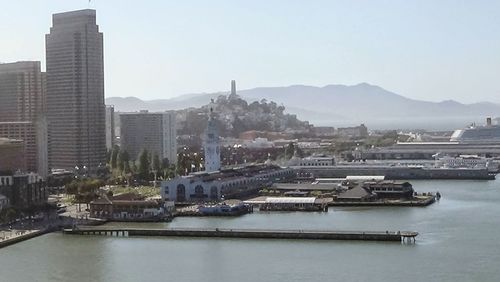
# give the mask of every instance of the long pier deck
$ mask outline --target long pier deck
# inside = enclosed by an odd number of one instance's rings
[[[226,238],[250,238],[273,239],[285,239],[348,240],[381,241],[415,242],[415,238],[419,232],[409,231],[345,231],[323,230],[285,230],[263,229],[233,229],[211,228],[172,228],[166,229],[132,228],[97,226],[83,226],[62,230],[66,234],[90,235],[125,236],[131,237],[134,236],[163,236],[186,237],[203,237]]]

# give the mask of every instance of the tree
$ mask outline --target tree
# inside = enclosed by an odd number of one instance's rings
[[[123,161],[123,173],[126,174],[131,173],[130,161]]]
[[[110,164],[112,169],[118,168],[117,167],[117,161],[118,155],[120,151],[120,150],[119,146],[115,145],[112,150],[111,156],[111,160]]]
[[[154,175],[154,187],[156,187],[157,176],[159,172],[160,174],[161,172],[162,167],[161,164],[160,159],[158,155],[159,154],[154,154],[152,158],[152,161],[151,168]]]
[[[125,166],[129,161],[130,159],[128,152],[124,150],[120,150],[119,154],[118,155],[117,163],[117,167],[120,172],[124,172]]]
[[[154,154],[152,160],[152,169],[153,171],[160,172],[162,169],[162,164],[158,155],[159,154]]]
[[[112,149],[107,149],[106,154],[106,163],[108,164],[112,163],[111,162]]]
[[[144,180],[145,180],[149,179],[150,167],[151,167],[150,160],[150,156],[147,150],[145,148],[140,154],[139,158],[139,162],[138,173],[140,178]]]
[[[164,179],[170,179],[175,177],[177,173],[177,168],[175,164],[174,164],[164,167]]]
[[[190,165],[189,160],[186,154],[184,153],[179,153],[178,156],[176,171],[177,175],[186,175],[189,170],[191,166]]]

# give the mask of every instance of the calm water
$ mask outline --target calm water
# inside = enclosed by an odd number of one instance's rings
[[[180,218],[167,225],[174,227],[216,227],[369,230],[415,230],[421,233],[415,245],[391,243],[340,241],[299,241],[228,239],[136,238],[85,236],[71,236],[54,233],[23,242],[0,250],[0,281],[241,281],[460,281],[500,281],[500,181],[413,181],[415,189],[420,192],[439,190],[443,196],[440,202],[425,208],[336,208],[327,213],[256,213],[238,218]]]

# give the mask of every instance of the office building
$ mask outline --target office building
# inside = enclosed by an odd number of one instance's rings
[[[77,167],[86,167],[90,173],[105,165],[106,157],[105,113],[104,94],[103,41],[103,36],[96,22],[96,11],[88,9],[76,11],[54,14],[52,20],[53,25],[50,29],[50,33],[46,35],[46,66],[47,70],[46,113],[48,124],[49,140],[49,166],[53,169],[73,169]]]
[[[106,147],[109,151],[113,146],[115,142],[115,123],[114,114],[115,116],[114,110],[114,106],[106,105],[105,114],[106,137]]]
[[[17,169],[40,173],[41,176],[45,177],[48,171],[47,162],[47,152],[48,140],[46,124],[44,117],[45,93],[45,73],[41,73],[40,61],[23,61],[19,62],[0,64],[0,138],[7,138],[21,140],[23,144],[23,151],[24,160],[20,162]]]
[[[25,170],[26,166],[24,152],[24,144],[22,140],[11,139],[5,138],[0,138],[0,172],[13,172],[19,170]]]
[[[153,154],[157,154],[162,160],[167,158],[170,164],[177,163],[177,152],[175,112],[153,113],[145,111],[134,113],[128,113],[120,114],[120,135],[121,149],[126,150],[129,154],[131,159],[137,159],[141,151],[144,149]]]
[[[34,121],[43,111],[44,100],[43,77],[39,61],[25,61],[21,62],[9,63],[0,64],[0,122],[19,121]]]
[[[40,118],[39,120],[34,122],[30,121],[6,122],[0,122],[0,137],[19,140],[23,141],[25,161],[24,162],[26,170],[30,172],[38,172],[41,177],[46,177],[48,172],[47,147],[47,127],[44,119]]]

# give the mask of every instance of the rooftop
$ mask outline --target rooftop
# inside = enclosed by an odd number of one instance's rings
[[[241,167],[226,169],[221,169],[220,171],[208,172],[203,171],[194,173],[183,177],[190,179],[197,178],[201,178],[202,182],[207,182],[224,179],[225,180],[232,178],[243,177],[251,177],[256,175],[260,173],[278,170],[282,168],[275,165],[257,164],[253,164]]]
[[[265,203],[276,204],[314,204],[316,200],[316,197],[267,197],[265,201]]]

